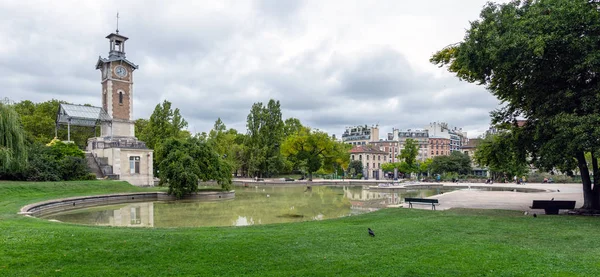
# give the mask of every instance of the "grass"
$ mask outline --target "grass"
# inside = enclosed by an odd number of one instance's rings
[[[21,206],[38,201],[69,196],[152,190],[134,187],[122,182],[90,181],[82,182],[38,183],[0,182],[0,276],[173,276],[177,275],[232,276],[250,275],[259,276],[600,276],[600,270],[600,219],[593,217],[559,216],[523,216],[521,212],[490,210],[466,210],[433,211],[412,209],[387,209],[368,214],[332,220],[244,227],[149,229],[83,226],[53,222],[16,215]],[[375,239],[368,236],[367,226],[376,232]]]

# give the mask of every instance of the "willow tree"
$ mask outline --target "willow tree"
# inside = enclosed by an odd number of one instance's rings
[[[436,53],[431,59],[432,63],[442,66],[446,66],[462,80],[483,85],[503,103],[502,107],[492,112],[492,122],[508,130],[515,143],[515,150],[523,153],[518,157],[530,157],[530,162],[540,169],[549,170],[556,168],[569,173],[577,167],[581,173],[584,196],[584,209],[600,209],[600,178],[595,178],[592,183],[588,166],[585,159],[586,152],[591,154],[593,174],[599,177],[598,159],[600,152],[600,54],[600,5],[598,1],[578,0],[532,0],[527,1],[514,1],[504,4],[488,3],[483,9],[478,20],[471,22],[463,41],[449,46]],[[517,124],[518,118],[526,118],[525,124]]]
[[[7,104],[0,103],[0,176],[5,175],[10,175],[18,172],[26,166],[27,156],[27,151],[24,137],[24,131],[17,113]]]

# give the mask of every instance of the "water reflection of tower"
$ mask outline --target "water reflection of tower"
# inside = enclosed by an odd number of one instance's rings
[[[113,215],[110,219],[110,226],[119,226],[142,227],[154,227],[154,206],[152,202],[147,203],[141,203],[131,204],[121,208],[113,211]]]

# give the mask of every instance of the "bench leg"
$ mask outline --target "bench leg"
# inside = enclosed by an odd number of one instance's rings
[[[432,202],[432,210],[436,210],[435,206]]]
[[[413,203],[409,202],[409,208],[412,208],[412,204]]]
[[[553,208],[546,208],[545,210],[545,214],[552,215],[558,215],[559,213],[559,209]]]

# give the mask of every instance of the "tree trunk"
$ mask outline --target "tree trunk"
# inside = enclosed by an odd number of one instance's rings
[[[312,176],[312,172],[309,172],[309,176],[308,181],[312,182],[313,180]]]
[[[597,177],[600,176],[598,165],[598,161],[594,152],[595,149],[592,149],[591,155],[592,163],[593,176],[594,176],[592,192],[592,205],[593,209],[598,210],[600,210],[600,178]]]
[[[595,209],[594,205],[595,203],[597,207],[597,198],[594,202],[594,193],[592,189],[591,178],[590,180],[589,170],[585,158],[584,152],[576,152],[576,158],[578,162],[578,167],[580,171],[582,179],[584,198],[584,203],[581,209]]]

